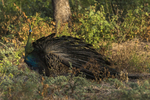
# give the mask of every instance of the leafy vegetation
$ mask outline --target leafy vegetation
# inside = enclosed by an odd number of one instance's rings
[[[7,100],[18,100],[23,99],[27,100],[42,99],[49,99],[53,100],[58,99],[71,100],[78,99],[93,99],[91,100],[108,99],[142,99],[146,100],[150,99],[150,80],[142,80],[140,79],[135,82],[135,80],[123,81],[116,79],[110,79],[97,82],[90,80],[85,79],[83,75],[76,77],[70,74],[68,76],[44,77],[40,75],[33,71],[29,70],[23,60],[24,54],[24,47],[26,43],[28,34],[29,27],[28,27],[31,22],[33,33],[34,31],[33,41],[43,36],[46,36],[54,32],[55,32],[55,24],[52,20],[52,15],[53,13],[51,4],[51,0],[20,0],[22,1],[14,0],[1,0],[0,3],[0,71],[0,98]],[[150,73],[150,51],[149,53],[150,46],[149,42],[150,38],[150,0],[127,0],[123,1],[113,0],[69,0],[72,11],[72,31],[68,33],[68,28],[61,33],[56,35],[60,36],[65,35],[69,35],[83,39],[87,42],[92,44],[99,52],[111,58],[114,64],[112,67],[116,68],[120,71],[125,69],[129,72],[136,73]],[[148,41],[146,43],[142,41]]]

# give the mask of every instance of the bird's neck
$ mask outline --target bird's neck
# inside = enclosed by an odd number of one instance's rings
[[[29,34],[27,42],[25,49],[25,54],[27,57],[27,54],[31,53],[33,51],[32,42],[32,33],[30,31]]]

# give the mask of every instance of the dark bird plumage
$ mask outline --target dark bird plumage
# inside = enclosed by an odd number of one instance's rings
[[[92,71],[89,66],[97,62],[98,66],[96,70],[97,72],[100,71],[99,74],[101,74],[101,72],[104,72],[105,69],[109,69],[108,70],[112,76],[118,72],[116,70],[109,67],[110,63],[105,57],[100,54],[94,49],[93,48],[91,44],[88,44],[84,42],[80,39],[69,36],[55,37],[55,33],[52,34],[46,37],[43,37],[39,39],[32,43],[31,41],[32,39],[32,35],[31,30],[30,30],[27,43],[25,49],[25,62],[29,65],[31,69],[36,70],[41,74],[43,74],[47,76],[49,76],[51,73],[50,69],[57,66],[58,63],[60,63],[63,65],[59,67],[63,67],[66,66],[69,68],[71,63],[73,68],[77,68],[82,72],[88,77],[93,79],[95,74]],[[94,58],[94,62],[90,62],[89,60]]]

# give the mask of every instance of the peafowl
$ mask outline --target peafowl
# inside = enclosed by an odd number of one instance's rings
[[[94,79],[96,75],[103,77],[102,73],[108,71],[107,74],[110,73],[110,75],[114,75],[118,73],[115,69],[109,67],[111,64],[105,57],[100,54],[94,49],[93,48],[91,44],[88,44],[84,42],[80,39],[73,37],[69,36],[55,37],[55,33],[52,34],[46,37],[43,37],[39,39],[32,43],[32,33],[31,27],[29,31],[28,40],[25,49],[25,61],[31,69],[37,71],[41,74],[43,75],[50,76],[52,72],[53,73],[56,74],[50,69],[56,68],[54,67],[59,66],[59,71],[62,68],[66,69],[72,66],[72,68],[75,68],[79,70],[79,72],[83,72],[86,76],[88,78]],[[95,64],[95,67],[92,66]]]

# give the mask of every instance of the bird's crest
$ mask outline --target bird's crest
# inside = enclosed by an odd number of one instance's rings
[[[29,29],[30,27],[29,32],[32,32],[30,22],[29,25]]]

